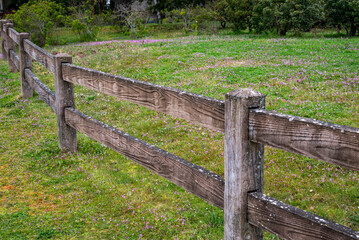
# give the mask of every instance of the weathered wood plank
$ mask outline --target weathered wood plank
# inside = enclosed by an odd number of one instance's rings
[[[11,28],[9,28],[8,34],[11,39],[16,43],[19,45],[20,41],[20,37],[19,37],[20,35],[15,29]]]
[[[24,48],[27,53],[35,60],[45,67],[47,69],[53,73],[55,73],[55,65],[54,56],[51,54],[47,52],[30,41],[31,40],[26,39],[25,41],[24,39]]]
[[[65,115],[66,123],[79,131],[111,148],[150,170],[201,198],[218,207],[223,209],[223,203],[224,181],[221,177],[201,167],[195,165],[179,157],[169,153],[161,149],[129,135],[117,129],[92,118],[72,108],[66,108]]]
[[[248,136],[248,126],[249,122],[248,115],[250,108],[264,108],[265,96],[259,92],[248,89],[239,89],[226,94],[225,99],[225,152],[224,171],[226,182],[224,196],[224,240],[236,239],[240,240],[249,239],[258,240],[264,238],[261,229],[254,227],[248,223],[247,216],[248,192],[254,192],[252,191],[263,192],[263,169],[264,145],[251,142]]]
[[[258,142],[295,153],[334,164],[359,171],[359,129],[343,126],[333,124],[315,120],[291,116],[263,110],[251,110],[250,115],[250,139],[255,142]]]
[[[219,100],[177,90],[153,84],[92,70],[69,64],[64,64],[63,69],[63,76],[66,81],[76,84],[113,96],[144,106],[151,109],[201,124],[205,126],[223,131],[224,129],[224,101]]]
[[[39,99],[43,100],[56,114],[55,101],[55,94],[40,80],[36,76],[30,69],[25,69],[25,76],[27,81],[31,87],[31,88],[35,90],[35,92],[39,95]]]
[[[18,56],[14,50],[10,50],[10,58],[12,62],[13,62],[17,69],[20,69],[20,60]]]
[[[250,223],[258,227],[260,227],[278,236],[282,239],[286,239],[291,240],[295,239],[308,240],[322,239],[329,240],[348,240],[359,239],[359,232],[353,230],[328,220],[322,218],[316,215],[297,208],[260,193],[250,193],[248,197],[248,218]]]

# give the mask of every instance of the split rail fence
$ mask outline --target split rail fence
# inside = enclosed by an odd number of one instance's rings
[[[263,194],[263,167],[264,145],[275,147],[354,170],[359,171],[359,129],[304,118],[281,114],[265,110],[265,96],[258,92],[250,89],[239,89],[226,94],[224,101],[101,72],[73,65],[71,56],[63,54],[52,55],[30,41],[29,33],[18,33],[13,27],[11,20],[1,20],[1,33],[3,58],[8,60],[9,71],[20,71],[22,96],[26,98],[33,97],[33,90],[57,114],[59,148],[75,150],[77,146],[76,130],[81,132],[107,146],[210,203],[224,210],[224,239],[263,239],[262,228],[284,239],[359,239],[359,232],[282,202]],[[225,180],[218,175],[101,122],[75,109],[73,84],[77,84],[93,90],[135,103],[156,111],[171,115],[225,132]],[[55,75],[55,94],[36,77],[32,70],[32,60],[38,62]],[[15,52],[18,44],[19,55]]]

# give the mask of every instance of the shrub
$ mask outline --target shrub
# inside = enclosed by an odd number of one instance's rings
[[[21,32],[29,32],[31,35],[32,41],[41,46],[51,43],[53,39],[52,35],[54,30],[63,20],[64,9],[61,5],[51,1],[45,0],[32,0],[27,3],[21,6],[18,11],[14,13],[7,16],[7,18],[12,19],[14,23],[16,29]]]
[[[80,41],[85,41],[96,40],[99,32],[100,27],[98,25],[97,19],[93,12],[94,7],[96,2],[92,0],[88,0],[86,1],[82,1],[77,5],[69,7],[69,11],[73,14],[67,19],[68,24],[76,34],[78,34]]]

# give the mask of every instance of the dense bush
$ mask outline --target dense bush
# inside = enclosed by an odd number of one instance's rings
[[[27,3],[22,5],[19,10],[14,13],[6,17],[12,19],[17,30],[23,32],[29,32],[31,35],[32,41],[36,43],[41,46],[43,46],[48,43],[52,43],[53,41],[52,34],[55,28],[63,21],[63,17],[64,9],[61,5],[51,1],[43,0],[32,0]]]
[[[100,28],[99,23],[96,19],[96,15],[93,14],[93,9],[97,2],[93,0],[86,0],[68,7],[69,11],[72,14],[67,18],[67,23],[72,29],[79,37],[80,41],[85,41],[96,40]]]
[[[233,25],[234,30],[243,30],[248,28],[251,32],[252,27],[251,20],[253,13],[254,0],[226,0],[228,5],[226,9],[227,18]]]

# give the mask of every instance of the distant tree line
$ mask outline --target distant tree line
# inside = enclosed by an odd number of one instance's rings
[[[194,5],[207,6],[214,6],[214,15],[224,28],[227,23],[231,23],[235,31],[248,29],[249,31],[260,32],[276,31],[279,35],[285,35],[288,31],[305,32],[309,31],[313,28],[335,27],[339,32],[342,28],[346,30],[347,35],[354,36],[357,34],[359,26],[359,0],[216,0],[212,1],[200,0],[195,1],[181,0],[158,0],[158,3],[152,8],[161,11],[171,10],[175,8],[183,8]]]
[[[248,30],[255,33],[268,32],[275,32],[280,35],[284,35],[290,31],[295,32],[307,32],[314,28],[325,28],[327,27],[336,28],[338,32],[345,29],[347,36],[354,36],[358,33],[359,23],[359,0],[52,0],[63,7],[61,14],[67,15],[79,12],[80,6],[84,6],[85,1],[91,8],[91,14],[96,15],[106,13],[109,15],[115,15],[132,31],[149,19],[149,15],[155,16],[160,24],[164,19],[168,22],[174,22],[174,17],[178,21],[182,21],[185,29],[193,31],[198,28],[197,21],[218,21],[223,28],[230,25],[234,31]],[[10,3],[15,7],[27,3],[35,3],[40,1],[15,0]],[[147,11],[146,15],[143,11]]]
[[[222,19],[232,23],[235,30],[247,29],[252,30],[257,32],[274,31],[281,35],[285,35],[289,31],[305,32],[316,27],[334,27],[340,30],[345,28],[347,35],[352,36],[356,35],[359,24],[359,0],[220,0],[217,6],[223,15]]]
[[[274,31],[281,35],[285,35],[288,31],[305,32],[309,31],[313,28],[334,27],[339,31],[345,29],[348,36],[356,36],[359,26],[359,0],[216,0],[212,1],[204,0],[197,0],[193,1],[185,0],[158,0],[153,9],[163,12],[175,9],[197,6],[214,6],[213,11],[216,20],[220,21],[222,26],[226,26],[226,23],[231,23],[235,31],[247,29],[251,31],[259,32]]]

